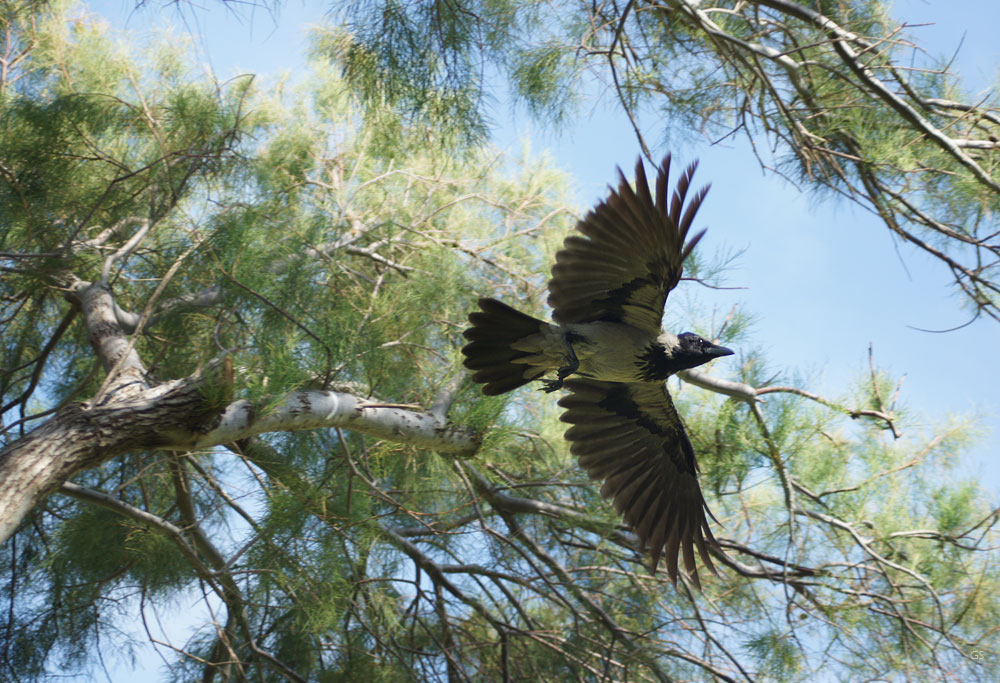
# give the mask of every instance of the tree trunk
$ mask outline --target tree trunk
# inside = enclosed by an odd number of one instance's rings
[[[121,385],[96,406],[86,402],[72,404],[63,408],[42,425],[0,451],[0,542],[7,539],[16,529],[22,520],[39,501],[78,472],[97,466],[130,450],[161,447],[171,442],[178,432],[189,433],[204,423],[207,411],[197,380],[187,378],[151,388],[140,388],[139,383]]]

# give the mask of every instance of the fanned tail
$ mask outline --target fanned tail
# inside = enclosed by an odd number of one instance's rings
[[[541,332],[547,324],[492,298],[482,298],[478,301],[481,311],[470,313],[469,320],[472,326],[463,333],[470,343],[463,347],[462,351],[465,356],[464,366],[473,371],[472,380],[485,385],[482,390],[485,395],[496,395],[506,393],[542,376],[546,370],[522,360],[536,355],[530,351],[514,348],[516,343]]]

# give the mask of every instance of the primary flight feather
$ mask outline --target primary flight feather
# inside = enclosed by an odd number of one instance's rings
[[[654,571],[662,556],[671,580],[676,582],[680,555],[687,573],[698,583],[694,552],[711,571],[715,572],[707,547],[718,545],[708,526],[706,505],[697,480],[698,468],[694,451],[664,383],[670,375],[734,352],[690,333],[670,334],[661,330],[664,303],[682,275],[683,261],[704,234],[704,229],[688,239],[690,227],[708,187],[688,196],[696,163],[684,170],[672,193],[668,195],[670,156],[658,168],[654,198],[641,161],[637,163],[634,190],[619,170],[620,184],[575,227],[580,234],[569,235],[557,255],[548,287],[553,323],[543,322],[490,298],[479,299],[480,310],[469,315],[471,327],[466,330],[465,364],[487,395],[503,394],[534,380],[542,381],[545,392],[565,387],[570,393],[558,402],[565,411],[560,419],[572,425],[565,433],[572,452],[591,478],[603,480],[601,495],[610,499],[649,553]],[[556,379],[543,379],[554,370]]]

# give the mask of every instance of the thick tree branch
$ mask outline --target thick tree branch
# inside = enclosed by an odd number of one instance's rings
[[[201,378],[187,378],[137,392],[127,392],[119,396],[112,392],[99,404],[72,404],[18,441],[0,451],[0,511],[0,540],[7,538],[39,500],[78,471],[92,467],[131,450],[196,450],[229,443],[267,432],[342,427],[389,440],[458,456],[469,456],[477,451],[480,438],[469,429],[440,422],[432,413],[374,404],[351,394],[328,391],[302,391],[291,394],[282,405],[261,416],[249,401],[242,400],[231,404],[208,425]]]
[[[447,424],[432,413],[370,402],[352,394],[332,391],[306,390],[292,393],[281,404],[264,414],[258,414],[258,409],[249,401],[241,400],[231,404],[222,412],[212,429],[202,434],[192,432],[174,441],[173,446],[187,450],[202,449],[236,441],[267,432],[339,427],[357,431],[390,441],[403,443],[440,452],[460,456],[473,454],[478,449],[479,437],[469,429]]]
[[[704,389],[735,398],[746,403],[753,404],[757,402],[758,390],[747,384],[719,378],[711,375],[706,372],[697,370],[685,370],[677,373],[677,377],[686,382]]]
[[[92,283],[76,280],[69,291],[79,301],[90,342],[105,370],[110,373],[117,368],[116,384],[127,382],[138,382],[145,387],[145,367],[134,347],[125,336],[117,321],[114,300],[109,286],[101,282]]]
[[[199,381],[176,381],[140,391],[123,384],[121,391],[111,390],[100,403],[74,403],[59,410],[47,421],[0,451],[0,542],[9,537],[23,519],[40,500],[80,471],[97,466],[126,452],[165,447],[164,440],[172,433],[188,433],[205,419],[205,407]]]

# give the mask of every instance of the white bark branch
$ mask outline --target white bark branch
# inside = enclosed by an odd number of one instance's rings
[[[677,373],[677,377],[686,382],[705,389],[732,397],[750,404],[757,402],[757,389],[745,383],[722,379],[710,375],[705,372],[697,370],[685,370]]]
[[[479,439],[471,429],[450,425],[433,413],[376,404],[349,393],[315,390],[306,390],[291,393],[282,404],[264,414],[259,414],[253,404],[245,400],[235,401],[224,410],[211,430],[202,434],[193,433],[168,447],[189,450],[206,448],[236,441],[267,432],[339,427],[365,433],[389,441],[405,443],[439,452],[462,456],[472,455],[478,449]]]

